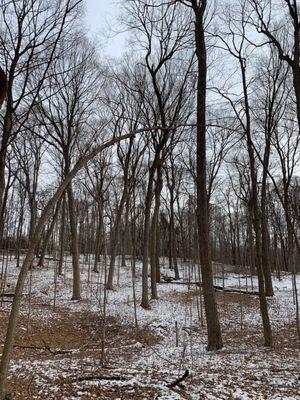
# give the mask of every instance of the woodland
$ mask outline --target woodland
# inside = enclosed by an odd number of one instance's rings
[[[84,0],[0,0],[0,400],[18,399],[166,399],[300,399],[300,346],[299,301],[300,267],[300,2],[296,0],[124,0],[115,4],[120,17],[108,20],[116,35],[126,33],[126,44],[121,57],[105,56],[98,38],[91,35],[85,16],[87,5]]]

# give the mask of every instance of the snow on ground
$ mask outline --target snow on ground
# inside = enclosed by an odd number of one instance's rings
[[[257,297],[243,294],[218,292],[217,297],[223,334],[224,348],[217,352],[207,352],[203,305],[199,295],[199,288],[196,284],[197,272],[193,266],[184,263],[180,263],[181,282],[164,282],[158,285],[159,300],[151,300],[151,309],[145,310],[139,306],[141,295],[141,262],[136,265],[137,328],[135,324],[131,269],[129,259],[127,268],[116,266],[116,290],[107,292],[107,324],[105,342],[105,368],[101,368],[101,344],[102,334],[105,263],[102,259],[100,274],[92,273],[86,259],[82,258],[82,302],[70,301],[72,294],[72,273],[70,260],[66,261],[64,276],[55,279],[52,260],[48,266],[31,270],[26,284],[25,295],[21,312],[21,322],[17,342],[28,345],[34,344],[35,349],[17,349],[11,366],[10,375],[11,388],[20,381],[24,387],[16,389],[15,398],[50,399],[194,399],[300,399],[299,346],[296,332],[295,309],[291,276],[286,274],[280,280],[274,278],[275,297],[268,300],[274,337],[274,349],[263,348],[263,337]],[[240,274],[216,271],[215,284],[229,288],[241,288],[251,291],[257,289],[257,278]],[[5,291],[13,291],[18,272],[12,260],[8,265]],[[188,369],[190,375],[184,382],[184,387],[171,389],[166,386],[182,375]],[[10,306],[5,302],[0,309],[1,314],[7,316]],[[172,273],[162,261],[164,274],[172,277]],[[53,354],[53,351],[71,349],[70,353]],[[45,350],[45,341],[52,352]],[[45,327],[38,336],[39,326]],[[98,375],[105,379],[92,379]],[[81,382],[79,377],[89,377]],[[30,319],[27,311],[30,304]],[[300,279],[298,275],[297,280],[299,287]],[[123,378],[118,380],[109,378]]]

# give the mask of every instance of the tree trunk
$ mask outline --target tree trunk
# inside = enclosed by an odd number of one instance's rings
[[[269,249],[270,251],[269,242],[269,238],[267,220],[263,210],[263,207],[262,210],[262,262],[263,270],[265,285],[265,292],[266,296],[274,296],[273,286],[272,279],[270,262]]]
[[[10,134],[12,127],[12,108],[11,101],[8,101],[7,110],[4,119],[2,134],[2,139],[0,153],[0,245],[2,245],[3,236],[4,230],[4,222],[5,210],[6,204],[4,203],[5,183],[5,171],[8,145]]]
[[[112,290],[114,289],[113,282],[115,267],[115,263],[117,247],[119,236],[119,231],[121,220],[122,215],[124,207],[128,194],[127,182],[125,179],[123,191],[119,206],[118,208],[116,217],[113,228],[111,242],[111,256],[109,269],[107,281],[107,288],[108,290]]]
[[[157,180],[155,190],[155,203],[154,212],[152,218],[151,232],[150,253],[151,275],[151,299],[158,299],[157,288],[157,279],[160,274],[160,268],[158,248],[158,225],[160,206],[160,200],[161,192],[163,184],[162,177],[162,171],[160,165],[157,169]]]
[[[208,341],[207,350],[219,350],[222,346],[221,332],[214,289],[212,267],[209,250],[209,224],[208,207],[207,190],[206,186],[207,182],[206,165],[206,90],[207,68],[206,51],[204,27],[204,14],[206,7],[206,0],[203,0],[200,7],[194,2],[193,8],[195,13],[196,21],[195,31],[196,49],[196,53],[198,61],[197,103],[197,215],[199,242],[199,250],[203,287],[203,292],[208,334]]]
[[[96,234],[95,254],[93,270],[93,272],[97,273],[99,272],[98,267],[99,258],[101,249],[101,242],[102,242],[101,238],[103,227],[103,202],[99,200],[98,205],[98,220]]]
[[[22,240],[22,236],[24,217],[24,209],[26,197],[25,192],[24,190],[23,192],[21,186],[20,188],[20,211],[18,223],[17,232],[17,239],[16,260],[16,267],[20,267],[20,248]]]
[[[170,191],[170,214],[169,235],[169,263],[170,269],[174,268],[175,278],[176,280],[180,279],[180,277],[178,267],[176,249],[175,232],[175,228],[174,207],[174,187],[172,187]]]
[[[58,271],[58,275],[62,275],[63,273],[63,263],[65,247],[65,235],[66,215],[66,194],[63,194],[62,199],[62,212],[61,217],[60,236],[60,251],[59,258]]]
[[[143,240],[143,255],[142,278],[142,299],[141,306],[146,309],[150,307],[149,303],[148,284],[148,273],[149,251],[150,229],[150,215],[153,191],[154,171],[156,170],[152,167],[149,173],[148,184],[145,203],[144,225]]]
[[[246,119],[246,128],[245,130],[250,168],[251,182],[251,195],[250,204],[253,220],[253,225],[255,236],[255,262],[258,278],[259,295],[261,316],[262,318],[264,334],[264,340],[265,346],[272,346],[272,334],[268,311],[268,306],[266,298],[264,276],[262,264],[261,219],[260,212],[259,214],[258,198],[257,175],[256,170],[254,150],[251,135],[251,121],[248,97],[246,74],[244,59],[239,59],[242,77]]]
[[[58,216],[60,207],[60,202],[59,202],[56,207],[55,212],[53,216],[52,220],[45,237],[41,253],[38,264],[36,265],[41,266],[45,265],[44,264],[44,261],[47,250],[48,245],[52,234],[54,230],[55,225],[57,221]]]
[[[80,268],[79,257],[78,240],[76,214],[73,191],[72,187],[72,183],[68,184],[67,193],[68,197],[69,213],[70,226],[71,240],[72,262],[73,268],[73,287],[72,300],[80,300],[81,298]]]
[[[128,234],[128,230],[129,226],[128,227],[129,222],[130,204],[130,198],[129,193],[126,200],[125,212],[124,221],[123,237],[122,242],[122,261],[121,265],[122,267],[126,267],[126,250],[130,249],[129,248],[129,242],[130,234]]]

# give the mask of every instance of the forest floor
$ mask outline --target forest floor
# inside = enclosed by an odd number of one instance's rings
[[[50,265],[31,270],[24,294],[13,357],[10,370],[8,387],[12,399],[101,399],[114,400],[221,399],[300,399],[300,352],[296,329],[291,276],[286,274],[280,279],[274,278],[275,297],[268,299],[275,346],[271,349],[263,348],[263,337],[257,296],[217,291],[217,297],[222,328],[224,348],[216,352],[206,352],[206,332],[198,286],[192,283],[195,272],[188,264],[181,263],[182,284],[174,282],[158,284],[159,300],[152,300],[150,310],[144,310],[139,306],[141,287],[141,263],[137,264],[136,294],[137,298],[137,327],[135,321],[131,271],[130,267],[118,267],[116,275],[116,290],[108,292],[108,300],[105,323],[103,312],[103,267],[100,274],[91,273],[86,263],[82,262],[82,301],[70,301],[72,286],[71,262],[66,262],[64,276],[55,279],[51,260]],[[228,268],[222,268],[222,272],[217,270],[216,284],[228,288],[257,289],[257,281]],[[4,297],[5,303],[0,299],[0,341],[2,349],[11,302],[10,297]],[[18,272],[12,259],[8,264],[5,282],[5,293],[13,294]],[[169,388],[168,385],[184,374],[187,369],[189,374],[181,387]],[[171,276],[173,272],[165,267],[164,274]],[[105,350],[103,363],[103,336]]]

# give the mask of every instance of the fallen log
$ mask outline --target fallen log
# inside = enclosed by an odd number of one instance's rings
[[[250,295],[259,296],[259,292],[255,291],[249,291],[240,289],[230,288],[224,288],[221,286],[214,285],[215,290],[217,291],[221,291],[231,293],[236,293]]]
[[[256,291],[249,291],[241,289],[231,288],[226,288],[218,285],[214,285],[215,292],[216,291],[221,291],[231,293],[236,293],[249,295],[258,296],[260,292]],[[162,284],[169,284],[186,285],[190,285],[190,286],[194,285],[199,287],[200,286],[199,282],[195,282],[177,281],[163,281],[159,283]]]

